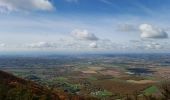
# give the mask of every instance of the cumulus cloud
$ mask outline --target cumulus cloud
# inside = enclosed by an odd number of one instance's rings
[[[89,44],[89,47],[93,48],[97,48],[98,47],[96,42],[93,42]]]
[[[163,29],[157,28],[151,25],[147,24],[141,24],[139,27],[139,28],[141,32],[141,38],[148,38],[159,39],[168,38],[168,35]]]
[[[37,10],[48,11],[55,9],[54,8],[53,4],[48,0],[0,0],[0,11],[3,12],[19,11],[32,11],[36,10],[37,12]]]
[[[99,39],[94,35],[96,34],[90,33],[86,30],[75,30],[71,32],[72,36],[77,39],[84,40],[88,40],[95,41]]]

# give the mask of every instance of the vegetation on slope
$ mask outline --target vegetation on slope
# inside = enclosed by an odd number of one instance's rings
[[[41,86],[33,82],[29,81],[19,78],[16,77],[8,73],[1,71],[0,72],[0,100],[96,100],[96,98],[88,97],[82,97],[80,96],[67,94],[60,91],[58,91]]]

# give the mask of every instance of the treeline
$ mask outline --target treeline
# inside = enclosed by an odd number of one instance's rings
[[[49,90],[51,89],[44,91],[44,90],[37,92],[37,90],[36,89],[32,89],[28,86],[25,86],[19,85],[16,87],[11,87],[13,88],[6,86],[8,85],[0,84],[0,100],[97,100],[96,98],[88,97],[83,97],[69,94],[65,94],[61,92],[61,93],[56,92],[53,90]]]
[[[27,86],[19,85],[19,84],[15,87],[11,87],[10,85],[10,87],[4,84],[0,84],[0,100],[60,100],[58,95],[56,95],[52,93],[50,92],[52,91],[47,91],[43,93],[39,92],[41,93],[34,93],[34,90],[29,89]]]

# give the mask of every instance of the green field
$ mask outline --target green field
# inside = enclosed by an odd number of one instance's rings
[[[152,86],[148,88],[143,91],[145,95],[151,95],[160,91],[159,90],[156,86]]]

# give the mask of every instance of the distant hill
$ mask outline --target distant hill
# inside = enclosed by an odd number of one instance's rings
[[[13,75],[3,71],[0,71],[0,100],[97,100],[96,98],[90,97],[83,97],[75,95],[68,94],[63,92],[51,89],[48,88],[35,83],[34,82],[19,78]]]

